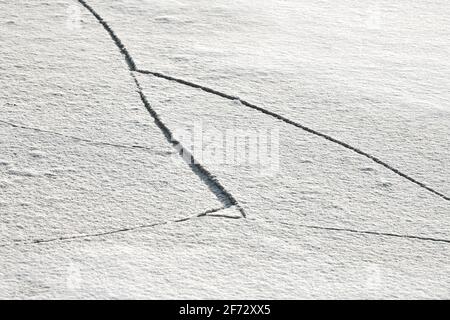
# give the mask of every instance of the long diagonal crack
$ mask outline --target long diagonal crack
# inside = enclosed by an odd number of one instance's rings
[[[84,142],[88,144],[97,145],[109,146],[119,148],[139,149],[149,151],[154,154],[167,155],[173,154],[170,152],[160,152],[156,151],[151,148],[139,145],[129,145],[123,144],[113,143],[82,138],[61,133],[36,127],[28,126],[23,125],[4,120],[0,120],[0,123],[7,125],[11,127],[25,130],[29,130],[37,132],[49,134],[66,138],[71,139],[77,141]]]
[[[227,191],[223,185],[218,181],[216,177],[200,164],[194,158],[189,152],[179,141],[175,140],[171,131],[161,120],[159,116],[151,106],[148,101],[136,77],[132,72],[136,70],[136,65],[132,57],[118,36],[114,32],[105,20],[84,0],[77,0],[82,5],[92,14],[108,33],[124,57],[130,72],[137,86],[138,92],[145,107],[153,118],[155,123],[162,132],[170,144],[177,150],[180,155],[188,164],[192,170],[207,186],[215,195],[219,201],[223,203],[225,207],[235,206],[245,219],[246,213],[231,193]]]
[[[401,177],[442,198],[450,202],[450,197],[440,192],[413,178],[407,174],[392,166],[380,159],[360,149],[326,134],[301,124],[276,113],[251,103],[236,96],[221,92],[211,88],[188,81],[157,72],[137,69],[136,72],[153,76],[182,84],[194,88],[199,89],[211,94],[233,101],[239,101],[241,105],[252,109],[272,117],[310,133],[325,139],[363,156],[384,167]]]
[[[47,243],[72,240],[94,238],[106,236],[116,234],[123,233],[156,227],[173,223],[178,223],[183,222],[197,218],[208,217],[216,217],[219,215],[217,213],[231,207],[222,207],[220,208],[212,209],[198,214],[187,217],[174,220],[160,222],[129,227],[117,229],[94,233],[84,234],[79,234],[67,236],[63,236],[52,238],[43,239],[25,240],[13,240],[6,243],[0,244],[0,247],[7,247],[19,245],[27,245]],[[233,219],[238,219],[243,217],[239,217],[223,214],[219,217]]]
[[[217,90],[188,81],[167,75],[161,73],[138,69],[131,55],[118,37],[111,28],[99,14],[83,0],[77,0],[87,9],[88,9],[103,26],[110,35],[122,54],[123,54],[130,71],[135,71],[144,74],[148,74],[168,80],[177,82],[184,85],[200,89],[206,92],[231,100],[236,100],[246,107],[253,109],[310,133],[325,139],[363,156],[384,167],[401,177],[438,196],[450,202],[450,197],[440,192],[413,178],[407,174],[392,166],[380,159],[358,148],[324,133],[308,127],[293,120],[287,118],[279,114],[258,106],[238,97],[221,92]]]
[[[102,25],[109,34],[124,57],[130,71],[134,79],[142,101],[157,125],[163,133],[168,141],[176,148],[184,159],[188,158],[188,163],[193,171],[199,176],[225,205],[226,208],[234,205],[241,213],[244,218],[246,216],[244,211],[239,205],[236,200],[218,181],[213,175],[197,162],[193,157],[178,141],[174,140],[172,133],[167,126],[163,123],[158,115],[150,105],[138,81],[133,72],[150,75],[202,90],[208,93],[233,101],[238,101],[244,106],[257,111],[317,136],[339,145],[349,150],[367,158],[376,163],[384,167],[397,175],[438,196],[447,201],[450,201],[450,197],[432,188],[376,157],[360,149],[340,140],[271,111],[251,103],[238,97],[192,82],[160,73],[151,71],[138,69],[131,55],[121,41],[109,26],[98,13],[83,0],[78,0],[87,10],[91,12]],[[341,228],[337,228],[308,225],[299,225],[305,228],[372,235],[412,239],[437,242],[450,243],[450,240],[436,238],[369,231]],[[218,213],[217,217],[222,217]]]

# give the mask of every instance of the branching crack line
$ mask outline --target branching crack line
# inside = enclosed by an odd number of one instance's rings
[[[450,201],[450,197],[413,178],[407,174],[394,167],[380,159],[362,150],[338,139],[294,121],[274,112],[258,106],[240,98],[208,87],[160,73],[151,71],[138,69],[132,57],[124,45],[105,20],[90,6],[83,0],[77,0],[93,15],[109,34],[124,57],[130,71],[134,79],[142,101],[157,125],[171,144],[187,162],[193,171],[207,184],[210,189],[227,207],[235,205],[241,213],[243,217],[247,216],[236,200],[218,181],[215,177],[200,164],[196,162],[193,156],[180,143],[174,139],[172,134],[168,127],[162,122],[159,116],[156,112],[150,105],[133,71],[138,73],[150,75],[202,90],[208,93],[213,94],[232,101],[238,101],[244,106],[257,111],[305,131],[309,133],[325,139],[367,158],[376,163],[384,167],[397,175],[438,196],[447,201]],[[417,239],[427,239],[431,241],[447,241],[430,238],[424,238],[412,236],[404,236],[392,234],[391,236],[416,238]],[[351,228],[345,231],[352,232]],[[374,234],[383,235],[382,233],[372,233]]]
[[[156,112],[150,105],[137,79],[132,71],[136,71],[136,66],[133,59],[128,51],[119,38],[104,19],[84,0],[78,0],[80,4],[84,6],[98,21],[108,33],[124,57],[133,78],[137,86],[138,92],[145,107],[153,118],[155,123],[162,132],[170,144],[177,150],[180,155],[187,163],[195,174],[201,179],[223,204],[227,207],[235,206],[244,218],[246,217],[246,213],[234,197],[224,187],[210,172],[194,159],[192,155],[179,141],[175,140],[171,131],[161,120],[159,116]]]
[[[153,76],[182,84],[194,88],[196,88],[232,101],[238,101],[244,106],[260,112],[303,130],[307,132],[325,139],[363,156],[384,167],[401,177],[436,195],[450,202],[450,197],[428,186],[424,183],[417,180],[399,170],[380,159],[360,149],[326,134],[313,129],[294,121],[276,113],[253,104],[236,96],[234,96],[188,81],[182,79],[176,78],[157,72],[137,69],[136,72]]]
[[[222,207],[220,208],[212,209],[198,214],[183,218],[155,223],[117,229],[102,232],[86,234],[80,234],[68,236],[63,236],[55,238],[42,239],[26,240],[13,240],[8,243],[0,244],[0,247],[7,247],[21,245],[27,245],[47,243],[63,241],[68,241],[72,240],[94,238],[123,233],[146,229],[169,224],[175,223],[179,223],[198,218],[211,217],[215,217],[215,215],[208,215],[214,213],[230,208],[228,207]],[[223,215],[221,215],[222,218],[237,219],[242,217],[238,217]]]
[[[411,239],[418,240],[438,242],[450,244],[450,240],[446,239],[427,237],[418,236],[410,235],[406,235],[391,233],[382,232],[368,231],[345,228],[326,227],[310,225],[298,224],[299,228],[300,227],[311,229],[322,230],[342,232],[346,232],[360,234],[366,234],[371,235],[391,237]]]
[[[58,136],[90,144],[97,145],[111,146],[112,147],[123,148],[138,149],[150,151],[154,154],[167,155],[174,154],[171,152],[160,152],[148,147],[137,145],[129,145],[113,143],[106,142],[87,139],[82,138],[74,136],[68,135],[53,131],[34,127],[21,125],[0,119],[0,123],[11,126],[11,127],[34,131]]]
[[[191,153],[178,141],[173,136],[170,130],[161,120],[158,115],[150,105],[136,77],[132,74],[142,101],[144,105],[153,118],[155,123],[163,133],[169,143],[177,150],[179,154],[191,169],[208,187],[226,207],[235,206],[239,210],[243,217],[247,217],[245,212],[238,203],[234,196],[230,194],[212,174],[199,163],[195,159]]]
[[[136,69],[136,65],[133,59],[126,48],[123,44],[120,39],[114,32],[105,20],[84,0],[78,0],[78,2],[82,5],[93,15],[109,34],[112,39],[124,57],[126,62],[128,66],[131,71],[135,71]]]

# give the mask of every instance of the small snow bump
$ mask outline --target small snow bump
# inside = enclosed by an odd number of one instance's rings
[[[154,20],[162,23],[167,23],[177,20],[173,17],[171,16],[158,16],[154,18]]]
[[[77,168],[73,167],[59,167],[51,169],[51,171],[47,172],[45,175],[49,177],[51,176],[55,176],[66,173],[70,173],[73,174],[78,172],[79,171]]]
[[[158,16],[154,17],[154,20],[160,23],[192,23],[195,21],[184,15],[161,15],[163,16]]]
[[[381,182],[380,185],[381,186],[385,188],[388,188],[392,186],[393,184],[391,182],[383,181],[385,182]]]
[[[29,153],[32,157],[37,158],[43,158],[45,157],[45,153],[41,151],[37,150],[32,150],[34,151],[30,151]]]
[[[58,175],[51,172],[47,172],[45,173],[44,174],[45,177],[55,179],[57,176]]]
[[[24,177],[34,177],[39,176],[39,173],[36,172],[31,170],[23,170],[15,169],[12,169],[8,170],[8,173],[12,175]]]
[[[0,189],[5,189],[9,186],[12,184],[8,181],[6,180],[0,180]]]

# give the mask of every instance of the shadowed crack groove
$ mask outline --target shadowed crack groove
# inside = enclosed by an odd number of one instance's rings
[[[360,234],[366,234],[371,235],[391,237],[411,239],[427,241],[439,242],[444,243],[450,243],[450,240],[446,239],[427,237],[418,236],[410,235],[406,235],[391,233],[368,231],[352,229],[345,228],[323,227],[321,226],[307,225],[300,224],[297,226],[310,229],[323,230],[331,231],[344,232]]]
[[[246,214],[242,207],[238,204],[237,200],[233,197],[209,171],[196,161],[186,148],[184,148],[180,142],[174,139],[173,135],[169,128],[162,122],[158,115],[150,105],[136,77],[132,72],[136,70],[135,62],[124,45],[105,20],[84,0],[77,0],[82,5],[93,15],[109,34],[112,39],[124,57],[129,69],[138,89],[138,92],[145,107],[153,118],[155,123],[162,132],[170,144],[177,150],[180,155],[187,163],[195,174],[201,179],[223,204],[227,207],[235,206],[245,219]]]
[[[82,0],[78,0],[78,2],[82,5],[93,15],[109,34],[112,39],[123,55],[128,66],[131,71],[135,71],[136,67],[135,63],[133,59],[126,48],[121,41],[107,23],[103,19],[86,1]]]
[[[172,81],[213,94],[232,101],[238,101],[243,105],[303,130],[314,135],[318,136],[343,147],[365,157],[382,166],[401,177],[438,196],[449,202],[450,197],[440,192],[413,178],[378,158],[360,149],[326,134],[308,127],[285,117],[281,115],[258,106],[235,96],[230,95],[208,87],[160,73],[146,70],[137,69],[133,59],[121,41],[101,16],[97,13],[83,0],[78,0],[82,5],[88,9],[103,26],[109,34],[121,52],[124,56],[130,71],[134,71],[142,74],[146,74]],[[245,212],[237,203],[235,199],[224,188],[208,171],[194,160],[190,165],[193,170],[199,175],[204,175],[204,181],[209,181],[208,186],[215,185],[216,189],[221,191],[230,204],[234,204],[239,207],[241,213],[245,218]],[[147,109],[154,118],[155,121],[171,144],[175,147],[180,147],[179,142],[173,140],[170,130],[162,123],[157,114],[150,106],[135,76],[132,75],[139,89],[139,93]],[[180,152],[181,155],[186,154],[187,150],[183,148]]]
[[[34,127],[21,125],[4,120],[0,120],[0,124],[1,123],[8,125],[14,128],[19,128],[21,129],[34,131],[58,136],[83,142],[94,145],[101,145],[114,147],[121,148],[140,149],[153,152],[153,154],[168,155],[173,154],[170,152],[160,152],[156,151],[151,148],[143,146],[137,145],[128,145],[99,141],[81,138],[79,137],[68,135],[53,131],[43,129]]]
[[[247,216],[236,200],[220,183],[212,174],[199,163],[195,159],[191,153],[187,149],[183,147],[181,143],[175,139],[169,129],[161,120],[158,115],[150,105],[136,77],[133,75],[139,94],[144,105],[153,118],[156,124],[163,133],[169,143],[178,151],[180,155],[190,167],[194,173],[198,176],[219,199],[226,206],[235,206],[245,218]]]
[[[382,166],[401,177],[442,198],[445,200],[450,201],[450,197],[434,189],[404,173],[378,158],[351,145],[345,142],[341,141],[326,134],[310,128],[276,113],[263,108],[248,102],[238,97],[227,94],[201,85],[181,79],[172,77],[158,72],[137,69],[136,72],[153,76],[182,84],[194,88],[200,89],[208,93],[210,93],[232,101],[238,101],[243,105],[291,125],[332,142],[365,157]]]
[[[209,214],[214,213],[230,208],[231,207],[223,207],[219,208],[208,210],[199,214],[183,218],[167,221],[150,224],[124,228],[95,233],[89,234],[83,234],[68,236],[63,236],[55,238],[43,239],[37,239],[29,241],[23,240],[13,240],[8,243],[0,244],[0,247],[5,247],[17,245],[25,245],[47,243],[53,242],[74,240],[81,239],[93,238],[128,232],[134,231],[138,230],[151,228],[172,223],[178,223],[187,221],[196,218],[210,217]],[[222,218],[238,219],[240,218],[225,215],[221,215]]]

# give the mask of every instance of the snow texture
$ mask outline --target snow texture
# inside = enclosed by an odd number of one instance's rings
[[[87,298],[211,298],[216,299],[347,298],[450,298],[450,178],[449,30],[450,7],[446,1],[372,1],[368,2],[269,0],[262,1],[108,0],[0,1],[0,249],[0,298],[26,299]],[[231,151],[226,149],[228,132],[241,133],[251,140],[237,139],[234,151],[247,149],[255,135],[258,143],[266,142],[271,147],[257,150],[257,163],[246,153],[224,161]],[[202,144],[200,149],[194,133],[200,133]]]

